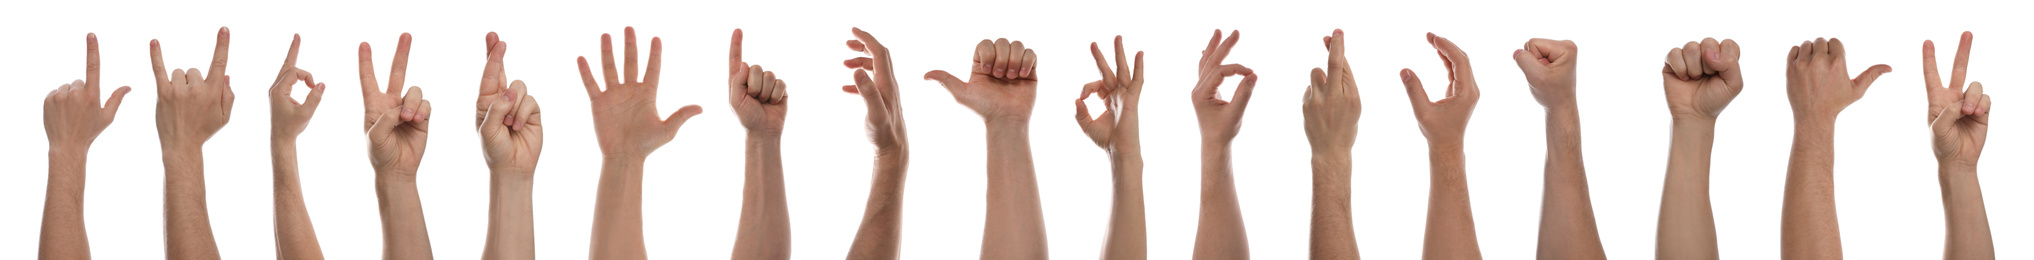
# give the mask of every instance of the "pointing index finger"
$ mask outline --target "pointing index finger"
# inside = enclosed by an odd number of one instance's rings
[[[227,66],[230,38],[229,30],[225,27],[221,27],[217,37],[215,51],[209,73],[205,78],[208,83],[216,86],[225,81],[225,71]]]
[[[742,49],[742,41],[743,35],[741,29],[735,29],[732,34],[730,44],[728,71],[731,76],[746,66],[743,64]]]

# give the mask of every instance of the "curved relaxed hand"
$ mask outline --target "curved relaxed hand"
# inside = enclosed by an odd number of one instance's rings
[[[1138,133],[1126,131],[1131,130],[1118,127],[1119,119],[1124,117],[1123,113],[1133,113],[1137,107],[1144,81],[1143,72],[1143,52],[1139,51],[1136,56],[1136,65],[1133,69],[1128,63],[1121,36],[1117,36],[1114,41],[1116,62],[1113,70],[1097,43],[1091,43],[1091,51],[1103,79],[1084,84],[1080,98],[1075,100],[1077,123],[1097,145],[1113,153],[1125,140],[1134,141]],[[1099,118],[1091,117],[1087,106],[1082,102],[1092,94],[1100,96],[1106,107]]]
[[[1577,46],[1571,41],[1534,38],[1528,41],[1522,49],[1516,50],[1513,56],[1527,79],[1536,100],[1547,109],[1575,109],[1576,62],[1578,53]]]
[[[760,133],[781,134],[788,106],[784,81],[776,78],[774,72],[765,70],[759,65],[750,65],[742,60],[742,34],[738,28],[732,35],[729,56],[728,99],[740,121],[751,133]]]
[[[1430,142],[1441,141],[1461,141],[1474,108],[1480,96],[1480,91],[1476,85],[1467,55],[1450,40],[1428,33],[1426,39],[1435,48],[1449,70],[1450,83],[1446,97],[1437,101],[1430,100],[1416,74],[1411,69],[1403,69],[1401,74],[1416,117],[1420,124],[1422,132]]]
[[[230,87],[229,77],[225,73],[230,34],[223,26],[219,32],[209,75],[195,68],[166,71],[159,42],[152,39],[150,46],[152,61],[158,88],[158,99],[156,113],[156,122],[159,138],[165,149],[178,147],[193,148],[201,145],[222,128],[229,121],[234,97]]]
[[[99,100],[100,90],[98,49],[96,35],[87,33],[86,78],[63,85],[53,90],[46,96],[43,119],[50,149],[86,149],[113,120],[125,95],[131,91],[130,87],[123,86],[114,91],[102,108]]]
[[[1239,64],[1222,64],[1223,61],[1239,40],[1240,32],[1233,31],[1225,41],[1221,36],[1221,32],[1216,30],[1207,47],[1203,52],[1198,67],[1199,80],[1191,94],[1191,101],[1195,109],[1204,142],[1217,142],[1226,144],[1236,136],[1240,130],[1241,118],[1252,94],[1257,77],[1251,69]],[[1220,99],[1217,91],[1227,76],[1244,75],[1244,81],[1238,84],[1230,100],[1226,101]]]
[[[424,99],[419,87],[409,87],[407,95],[402,92],[411,40],[410,34],[401,35],[390,69],[386,90],[377,85],[370,45],[364,41],[359,48],[359,74],[363,99],[364,131],[368,134],[370,158],[377,170],[415,174],[425,150],[431,109],[430,103]]]
[[[1674,48],[1667,54],[1662,73],[1667,101],[1672,114],[1676,116],[1695,116],[1708,119],[1715,119],[1743,89],[1743,82],[1738,60],[1740,54],[1738,45],[1732,39],[1725,39],[1719,42],[1713,38],[1706,38],[1700,42],[1690,41],[1680,48]]]
[[[271,106],[271,113],[272,137],[282,137],[293,138],[300,134],[307,126],[316,109],[321,102],[326,85],[316,82],[310,73],[294,66],[300,41],[300,36],[293,36],[293,40],[285,61],[275,81],[269,90],[269,102]],[[302,104],[290,97],[294,84],[301,81],[313,90],[306,96]]]
[[[888,49],[867,32],[854,27],[853,32],[856,39],[847,41],[847,45],[850,50],[861,52],[869,56],[849,59],[843,62],[846,67],[856,70],[854,75],[855,85],[843,86],[842,91],[852,94],[857,94],[863,97],[867,106],[867,126],[871,142],[876,146],[878,156],[898,156],[900,159],[908,153],[908,144],[894,72]]]
[[[624,56],[624,69],[618,71],[614,65],[611,35],[603,34],[601,43],[603,71],[606,88],[604,92],[600,83],[596,82],[586,58],[579,57],[578,66],[592,106],[596,131],[603,153],[610,156],[620,156],[643,157],[672,140],[679,129],[687,119],[700,113],[702,109],[696,105],[687,105],[661,121],[657,116],[656,100],[661,68],[661,38],[652,37],[647,67],[639,81],[637,74],[637,56],[634,31],[632,27],[625,27]],[[624,74],[623,78],[617,79],[617,72]]]
[[[1317,68],[1312,71],[1310,84],[1305,93],[1302,106],[1306,133],[1312,147],[1317,152],[1332,152],[1347,153],[1352,149],[1357,133],[1356,126],[1362,111],[1360,98],[1346,54],[1344,34],[1338,29],[1329,36],[1322,38],[1329,53],[1326,70]]]
[[[527,93],[525,84],[521,80],[509,81],[504,72],[503,58],[508,45],[505,41],[500,41],[496,33],[490,32],[487,36],[488,61],[485,66],[476,105],[476,127],[481,136],[485,157],[490,168],[499,171],[533,173],[543,145],[540,107],[536,99]]]
[[[1787,74],[1787,91],[1797,121],[1806,120],[1817,122],[1831,123],[1844,108],[1861,98],[1873,81],[1882,74],[1892,71],[1890,66],[1882,64],[1872,66],[1853,79],[1848,76],[1844,46],[1840,40],[1818,38],[1812,42],[1804,41],[1802,45],[1790,50]]]
[[[1973,167],[1977,162],[1985,144],[1991,101],[1980,83],[1971,82],[1967,89],[1963,86],[1973,35],[1965,31],[1961,37],[1957,55],[1954,61],[1950,84],[1945,87],[1940,79],[1936,63],[1933,41],[1925,41],[1923,48],[1923,64],[1929,104],[1928,117],[1934,137],[1934,150],[1939,162]]]
[[[1032,50],[1024,47],[1022,41],[1011,41],[999,38],[993,41],[985,39],[979,43],[974,55],[971,77],[965,82],[943,70],[934,70],[924,74],[924,79],[935,80],[949,91],[958,102],[976,111],[985,121],[1004,120],[1028,121],[1034,102],[1038,75],[1035,70],[1036,56]]]

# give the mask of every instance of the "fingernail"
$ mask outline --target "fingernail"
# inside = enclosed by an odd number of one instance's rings
[[[503,125],[506,126],[513,126],[514,116],[512,115],[508,115],[504,117],[504,120],[502,120]]]

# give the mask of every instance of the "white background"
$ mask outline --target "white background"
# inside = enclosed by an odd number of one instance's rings
[[[1096,257],[1103,243],[1110,197],[1108,162],[1070,119],[1080,84],[1099,78],[1086,46],[1122,34],[1130,51],[1145,50],[1150,67],[1143,111],[1149,252],[1153,259],[1186,259],[1191,252],[1198,207],[1197,127],[1186,94],[1194,83],[1193,64],[1212,29],[1240,29],[1245,33],[1228,62],[1250,66],[1263,76],[1243,132],[1234,142],[1234,171],[1254,257],[1293,260],[1306,256],[1310,174],[1298,103],[1310,69],[1326,65],[1319,39],[1337,27],[1348,31],[1351,61],[1366,104],[1354,155],[1354,222],[1362,254],[1372,259],[1412,259],[1421,249],[1428,177],[1424,143],[1395,74],[1401,67],[1417,70],[1438,99],[1447,75],[1421,34],[1431,31],[1452,39],[1469,53],[1485,94],[1467,136],[1468,174],[1482,254],[1493,259],[1528,259],[1535,251],[1544,150],[1543,117],[1509,55],[1530,37],[1573,39],[1580,45],[1580,97],[1591,193],[1604,246],[1613,259],[1652,257],[1670,125],[1658,77],[1665,51],[1703,37],[1735,38],[1742,46],[1747,88],[1718,123],[1711,180],[1721,253],[1728,259],[1766,259],[1778,256],[1780,208],[1791,128],[1781,60],[1790,45],[1818,37],[1841,37],[1847,45],[1852,73],[1879,62],[1894,67],[1838,122],[1837,199],[1846,254],[1861,259],[1938,259],[1944,240],[1941,202],[1925,120],[1919,47],[1923,40],[1937,40],[1946,73],[1959,31],[1974,31],[1978,40],[1968,70],[1997,100],[1991,143],[1980,167],[1998,255],[2008,260],[2034,257],[2028,184],[2030,146],[2026,87],[2028,23],[2011,1],[1790,3],[1786,1],[1697,2],[1314,2],[1274,3],[1257,1],[1118,3],[1088,1],[871,3],[820,1],[797,3],[425,3],[365,1],[193,3],[144,1],[19,1],[0,9],[0,63],[5,127],[0,206],[0,258],[23,259],[35,255],[46,172],[46,141],[36,127],[39,97],[58,85],[83,77],[83,35],[95,31],[101,40],[105,91],[127,84],[136,89],[91,151],[84,212],[94,254],[105,259],[155,258],[162,254],[162,173],[152,121],[154,94],[146,44],[161,38],[167,67],[206,67],[218,26],[232,27],[232,66],[238,98],[233,121],[210,141],[206,151],[209,209],[219,248],[228,259],[270,258],[274,254],[265,91],[293,33],[304,35],[299,64],[332,88],[298,147],[304,194],[325,253],[333,259],[371,259],[380,253],[378,211],[360,123],[356,47],[362,40],[374,44],[377,74],[385,74],[399,33],[415,34],[408,80],[437,102],[436,129],[417,180],[437,257],[476,258],[484,242],[488,179],[467,114],[484,60],[482,35],[493,30],[514,44],[506,59],[508,77],[526,81],[547,110],[547,143],[535,184],[537,251],[542,259],[585,257],[600,159],[574,57],[598,57],[598,35],[634,25],[645,44],[653,36],[667,40],[661,112],[696,103],[707,108],[646,164],[643,218],[649,253],[657,258],[720,259],[731,251],[740,204],[742,131],[722,97],[727,37],[733,28],[746,29],[748,61],[779,73],[795,97],[782,144],[797,259],[843,257],[859,222],[867,191],[872,150],[865,139],[861,98],[837,92],[852,76],[839,61],[861,55],[842,47],[852,25],[867,29],[893,50],[913,146],[902,249],[907,258],[953,259],[977,257],[984,209],[984,140],[979,119],[932,82],[915,80],[930,69],[965,71],[976,40],[1001,37],[1022,40],[1039,54],[1042,79],[1031,137],[1052,256],[1071,259]]]

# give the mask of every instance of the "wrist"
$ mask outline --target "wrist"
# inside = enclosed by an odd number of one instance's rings
[[[984,117],[984,121],[985,127],[992,131],[997,130],[1007,130],[1028,129],[1029,115],[1023,116]]]
[[[1946,177],[1975,175],[1976,171],[1976,167],[1975,164],[1969,164],[1954,162],[1940,162],[1938,165],[1939,174],[1946,178]]]
[[[415,181],[415,174],[414,170],[382,169],[376,169],[376,183],[383,186],[394,185],[414,185]]]

